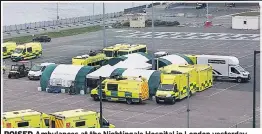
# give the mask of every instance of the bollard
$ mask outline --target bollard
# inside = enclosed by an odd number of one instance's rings
[[[38,87],[38,91],[42,91],[41,87]]]

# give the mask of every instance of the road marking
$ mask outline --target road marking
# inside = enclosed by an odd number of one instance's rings
[[[214,93],[208,96],[204,96],[210,98],[211,97],[218,94],[231,88],[236,86],[241,85],[239,83],[237,84],[235,84],[220,91]]]
[[[177,111],[181,110],[187,106],[184,106],[179,108],[178,109],[167,113],[160,116],[154,118],[146,121],[142,123],[138,123],[140,124],[144,124],[151,121],[155,120],[164,116],[169,115],[169,114],[179,112]]]
[[[152,109],[146,111],[142,113],[138,114],[135,115],[127,118],[122,121],[127,121],[127,120],[137,116],[145,114],[150,111],[157,109],[162,107],[163,106],[160,106],[156,107]]]

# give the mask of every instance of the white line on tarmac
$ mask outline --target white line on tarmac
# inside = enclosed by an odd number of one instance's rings
[[[204,96],[210,98],[211,97],[218,94],[231,88],[236,86],[241,85],[239,83],[237,84],[235,84],[220,91],[214,93],[208,96]]]
[[[142,123],[138,123],[140,124],[144,124],[151,121],[155,120],[164,116],[169,115],[169,114],[179,112],[177,111],[181,110],[187,106],[183,106],[173,111],[171,109],[171,112],[169,112],[160,116],[154,118],[146,121]]]
[[[135,115],[127,118],[122,121],[128,121],[126,120],[130,119],[134,117],[138,117],[137,116],[145,114],[150,111],[163,107],[164,106],[160,106],[156,107],[152,109],[146,111],[142,113],[138,114]]]
[[[233,125],[228,128],[232,128],[244,123],[254,118],[253,117],[253,116],[249,118],[240,122]],[[261,115],[259,114],[257,114],[256,117]]]
[[[44,97],[36,101],[46,100],[45,99],[53,97],[58,96],[58,94],[53,94],[53,95],[46,97]],[[26,104],[31,104],[35,102],[33,101],[32,101],[28,103],[23,103],[23,105],[25,104],[28,105]],[[17,106],[10,106],[12,107],[8,107],[10,108],[19,107]]]
[[[71,97],[67,97],[53,102],[44,104],[45,105],[39,105],[35,107],[33,107],[33,108],[45,106],[51,104],[53,104],[57,102],[61,102],[61,101],[69,99],[75,97],[73,96],[69,96]]]
[[[238,58],[239,59],[241,59],[247,57],[251,55],[253,55],[253,53],[251,53],[246,55],[245,55]]]

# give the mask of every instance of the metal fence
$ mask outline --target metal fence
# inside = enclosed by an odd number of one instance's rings
[[[103,16],[102,14],[98,14],[100,15],[90,16],[85,16],[69,18],[62,19],[56,20],[47,21],[35,22],[22,24],[14,25],[3,26],[3,31],[5,32],[9,32],[23,30],[32,29],[48,27],[55,26],[65,25],[78,23],[82,23],[87,21],[102,20]],[[105,14],[105,19],[115,18],[123,16],[124,12],[114,12],[116,13],[111,13]]]

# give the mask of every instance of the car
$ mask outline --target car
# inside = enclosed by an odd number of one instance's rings
[[[21,62],[23,61],[19,62],[23,64],[19,64],[11,65],[11,68],[9,72],[8,77],[10,80],[13,76],[14,77],[17,79],[22,77],[26,77],[27,76],[29,71],[29,67],[26,67],[24,63],[26,62]]]
[[[169,55],[169,53],[164,51],[160,51],[155,53],[154,54],[156,58],[157,58]]]
[[[51,38],[47,35],[43,35],[33,38],[32,42],[33,41],[42,42],[50,42],[51,40]]]

